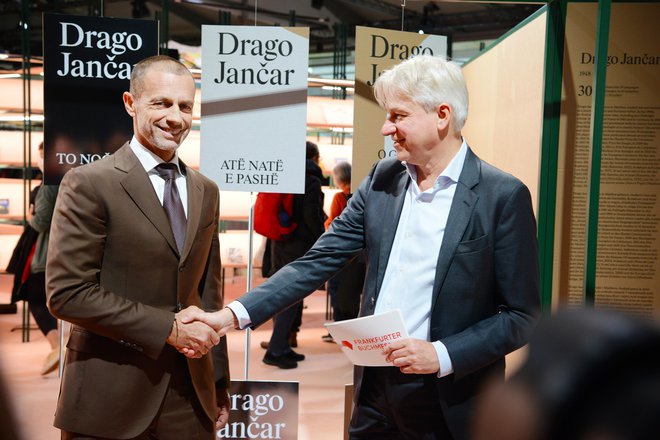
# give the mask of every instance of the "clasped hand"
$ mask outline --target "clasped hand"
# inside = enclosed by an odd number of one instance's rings
[[[230,310],[226,309],[215,312],[205,312],[194,305],[189,307],[175,314],[175,322],[167,342],[174,346],[179,352],[190,358],[198,358],[206,354],[211,348],[219,343],[221,337],[226,334],[228,330],[234,327],[234,319],[233,314]]]

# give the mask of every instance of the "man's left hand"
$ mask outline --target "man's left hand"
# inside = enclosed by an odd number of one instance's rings
[[[229,417],[230,405],[230,399],[229,395],[228,390],[224,389],[216,389],[217,409],[217,414],[218,414],[215,426],[216,430],[220,430],[225,426],[228,421]]]
[[[394,341],[387,346],[383,351],[387,361],[398,367],[402,373],[409,374],[428,374],[437,373],[440,367],[436,351],[434,346],[430,342],[418,339],[407,338]]]

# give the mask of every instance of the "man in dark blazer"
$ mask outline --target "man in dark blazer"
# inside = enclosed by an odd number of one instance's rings
[[[320,281],[328,278],[364,249],[366,253],[367,267],[360,313],[361,317],[400,308],[410,338],[392,342],[383,354],[393,367],[355,367],[355,406],[349,431],[351,439],[468,439],[473,401],[487,379],[504,377],[505,355],[526,343],[536,323],[540,309],[536,228],[529,190],[517,179],[478,159],[460,134],[467,116],[468,96],[462,73],[456,64],[432,57],[422,56],[408,60],[381,75],[374,85],[375,97],[388,114],[381,133],[392,138],[398,159],[381,160],[357,189],[342,213],[308,253],[218,313],[202,314],[192,309],[183,320],[202,319],[223,333],[232,327],[259,326],[274,313],[299,300]]]
[[[157,55],[139,62],[132,72],[130,91],[123,94],[125,108],[134,121],[134,138],[111,155],[93,163],[70,170],[62,180],[52,223],[47,266],[47,288],[51,312],[72,325],[55,421],[64,439],[215,439],[215,427],[227,422],[229,374],[226,341],[201,321],[193,325],[181,323],[178,312],[189,304],[216,311],[222,307],[218,231],[219,197],[217,185],[180,161],[175,152],[191,129],[195,87],[194,80],[187,68],[172,58]],[[178,198],[180,233],[174,231],[163,203],[175,191]],[[170,189],[155,167],[165,162],[171,167]],[[179,352],[185,347],[196,354],[197,359],[189,359]]]

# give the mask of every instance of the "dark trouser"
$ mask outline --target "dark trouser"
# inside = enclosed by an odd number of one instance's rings
[[[274,325],[268,348],[269,353],[274,356],[281,356],[291,352],[290,339],[292,324],[296,319],[299,309],[302,310],[302,302],[299,302],[284,310],[274,317]]]
[[[301,301],[300,303],[293,307],[297,307],[297,312],[294,319],[291,324],[291,333],[296,333],[300,331],[300,328],[302,324],[302,317],[304,306],[303,302]]]
[[[339,272],[329,279],[327,284],[333,310],[333,317],[334,321],[341,321],[356,318],[359,312],[361,291],[363,286],[366,269],[365,263],[359,259],[355,259]]]
[[[425,440],[436,439],[449,440],[453,439],[445,423],[435,382],[437,379],[435,374],[425,375],[404,374],[394,367],[366,367],[364,373],[360,394],[352,417],[349,431],[351,440],[369,439],[374,440]]]
[[[46,302],[45,281],[45,272],[37,272],[29,275],[26,281],[26,299],[29,305],[29,309],[35,320],[41,332],[45,335],[58,327],[56,318],[52,316],[47,308]]]
[[[186,366],[184,373],[174,375],[171,381],[160,410],[145,432],[129,440],[215,440],[215,421],[211,421],[205,413],[197,398]],[[62,431],[62,440],[114,440],[101,437],[97,437]]]

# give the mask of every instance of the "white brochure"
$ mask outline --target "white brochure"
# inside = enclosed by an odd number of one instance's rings
[[[384,347],[392,341],[408,337],[400,310],[396,309],[385,313],[331,323],[324,324],[335,341],[342,349],[345,354],[353,364],[364,366],[392,366],[392,364],[385,361],[385,357],[382,353]]]

